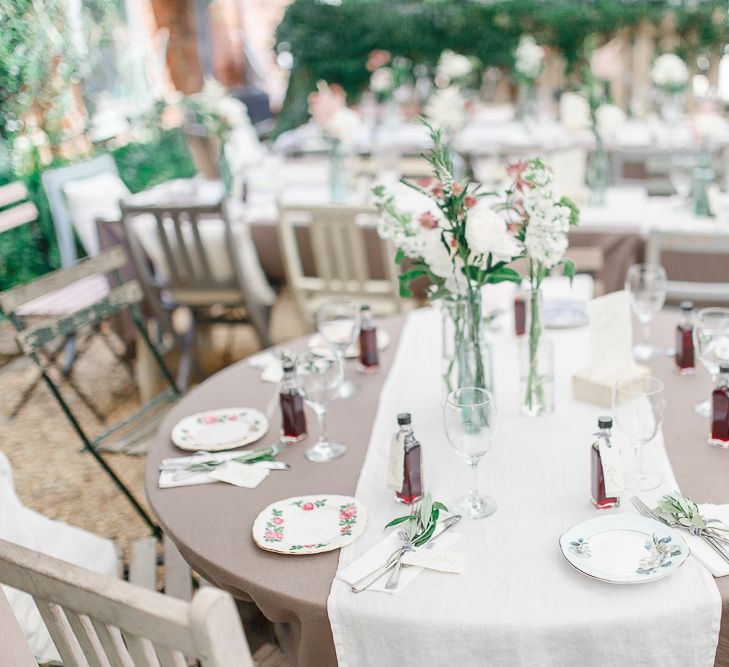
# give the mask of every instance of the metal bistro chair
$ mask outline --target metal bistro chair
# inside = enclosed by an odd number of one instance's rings
[[[649,235],[646,251],[646,262],[660,265],[663,252],[680,253],[687,256],[716,255],[729,255],[729,233],[725,232],[716,233],[701,231],[674,231],[655,229]],[[729,282],[678,281],[669,279],[667,283],[667,299],[673,301],[690,300],[709,303],[729,303]],[[729,261],[723,265],[729,267]]]
[[[373,209],[362,207],[333,205],[319,206],[287,206],[281,207],[278,229],[288,282],[301,313],[309,324],[313,323],[318,306],[328,298],[345,296],[370,304],[375,313],[383,315],[399,312],[404,308],[403,300],[399,295],[397,269],[390,246],[374,234],[368,238],[366,232],[373,231],[374,227],[360,224],[363,220],[376,218],[377,212]],[[296,229],[307,225],[311,244],[314,275],[306,275],[302,263],[302,251]],[[381,278],[371,277],[369,249],[378,257],[384,274]]]
[[[231,222],[226,203],[222,201],[214,204],[148,205],[121,202],[125,233],[131,250],[132,260],[151,304],[169,304],[157,314],[164,321],[170,322],[170,310],[185,305],[192,311],[195,323],[252,324],[262,349],[270,346],[269,329],[271,306],[263,302],[252,289],[243,266],[240,231]],[[220,270],[224,262],[230,267],[229,275]],[[222,314],[215,315],[215,308],[222,309]],[[151,225],[141,226],[151,221]]]
[[[187,667],[190,658],[203,667],[253,667],[253,662],[233,599],[227,592],[211,587],[203,587],[189,603],[86,570],[0,539],[0,583],[28,593],[32,596],[66,667]],[[0,620],[8,624],[8,631],[0,636],[0,664],[27,667],[37,664],[21,638],[22,634],[11,615],[0,589]]]
[[[82,441],[84,446],[127,498],[140,516],[158,537],[159,529],[138,501],[100,454],[100,449],[138,454],[144,453],[168,407],[179,398],[180,393],[173,378],[158,351],[150,339],[139,311],[139,303],[143,297],[142,289],[135,279],[110,290],[107,295],[74,312],[44,319],[27,327],[17,312],[24,304],[89,277],[116,274],[126,264],[127,258],[121,247],[116,246],[92,259],[85,260],[71,267],[52,272],[28,284],[0,293],[0,307],[19,330],[16,339],[22,352],[36,363],[44,380]],[[129,313],[143,341],[153,356],[169,385],[167,389],[145,404],[132,415],[93,438],[84,429],[49,372],[48,363],[42,359],[45,347],[87,329],[96,327],[112,316],[121,312]]]

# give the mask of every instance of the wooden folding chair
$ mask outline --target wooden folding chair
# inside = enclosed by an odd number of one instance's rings
[[[0,539],[0,583],[28,593],[32,596],[66,667],[187,667],[189,659],[197,660],[202,667],[253,667],[253,662],[232,596],[211,586],[200,589],[191,602],[185,602],[95,573]],[[17,625],[0,636],[0,658],[12,656],[21,659],[18,664],[23,666],[35,664],[27,651],[21,653],[16,645],[20,635]],[[0,608],[0,620],[9,615]],[[14,646],[5,645],[12,638]]]
[[[150,339],[138,307],[144,293],[137,281],[130,281],[110,290],[107,295],[71,313],[47,318],[28,326],[18,314],[19,309],[28,302],[58,291],[91,277],[102,277],[106,274],[117,274],[128,260],[121,246],[116,246],[92,259],[85,260],[73,266],[50,273],[26,285],[0,293],[0,308],[11,320],[18,330],[16,339],[22,352],[36,363],[44,380],[89,452],[124,494],[144,521],[159,535],[159,529],[138,501],[98,452],[102,448],[108,451],[123,451],[134,454],[144,453],[166,411],[180,396],[180,391],[159,352]],[[43,355],[43,350],[58,341],[99,326],[111,317],[122,312],[128,312],[141,337],[169,385],[167,389],[143,405],[132,415],[93,438],[88,435],[50,374],[48,364]]]

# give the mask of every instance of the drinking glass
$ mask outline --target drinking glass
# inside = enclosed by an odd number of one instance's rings
[[[342,380],[343,372],[341,358],[337,355],[331,352],[324,354],[307,351],[297,356],[296,375],[299,387],[304,395],[305,400],[317,415],[320,432],[319,438],[316,444],[304,452],[306,458],[314,462],[326,462],[337,458],[345,453],[347,447],[343,444],[331,442],[328,436],[326,419],[328,406],[338,395]]]
[[[613,409],[616,426],[629,440],[634,450],[634,459],[632,469],[625,477],[625,488],[635,491],[644,491],[656,488],[662,479],[657,474],[645,472],[644,448],[656,435],[662,424],[666,410],[666,403],[663,383],[655,377],[647,376],[616,383],[614,392]]]
[[[678,196],[682,200],[681,205],[685,204],[691,192],[693,181],[693,173],[697,163],[696,158],[692,155],[676,155],[671,158],[670,164],[669,179]]]
[[[625,283],[625,288],[628,293],[633,312],[641,324],[642,341],[634,346],[634,355],[637,361],[646,361],[661,354],[661,348],[650,344],[650,324],[654,314],[661,310],[665,302],[667,277],[665,271],[662,266],[654,264],[635,264],[629,268]]]
[[[342,299],[335,299],[321,305],[317,313],[317,328],[320,334],[340,358],[343,369],[346,350],[353,345],[359,334],[360,326],[360,309],[358,304],[354,301]],[[350,381],[343,381],[340,388],[340,398],[348,398],[354,396],[359,390],[358,386]]]
[[[694,329],[694,345],[700,360],[711,376],[713,386],[716,381],[720,364],[729,361],[729,308],[723,308],[714,307],[700,310],[695,316]],[[701,416],[707,418],[711,416],[711,402],[707,400],[696,405],[694,409]]]
[[[457,510],[466,518],[475,519],[489,516],[497,510],[497,504],[495,500],[487,496],[480,495],[478,489],[478,465],[481,459],[491,447],[494,437],[496,415],[493,396],[488,390],[475,387],[463,387],[453,391],[448,395],[444,409],[444,422],[447,438],[454,449],[466,461],[472,472],[472,488],[468,495],[456,501]]]

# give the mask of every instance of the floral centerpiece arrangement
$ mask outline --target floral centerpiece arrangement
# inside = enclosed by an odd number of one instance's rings
[[[517,112],[518,117],[523,120],[533,115],[536,101],[536,93],[535,82],[544,69],[544,63],[545,53],[544,48],[539,45],[531,34],[522,34],[514,52],[513,79],[520,86],[519,101]]]
[[[317,91],[310,94],[308,99],[309,105],[309,111],[314,120],[322,130],[330,145],[330,185],[332,202],[342,203],[346,195],[347,183],[347,176],[344,163],[344,155],[343,150],[353,142],[361,127],[361,120],[358,114],[346,106],[346,94],[341,86],[334,84],[330,85],[320,80],[317,84]]]
[[[661,115],[666,123],[672,124],[679,120],[683,112],[683,104],[684,94],[688,86],[690,77],[687,65],[678,55],[671,53],[666,53],[656,58],[651,71],[651,79],[659,94],[659,102]]]
[[[452,85],[457,86],[462,89],[475,88],[478,84],[478,70],[480,66],[480,61],[476,58],[463,55],[450,50],[444,50],[441,54],[436,68],[434,77],[435,83],[438,88],[445,88]]]
[[[481,307],[481,289],[486,285],[504,281],[521,282],[521,276],[509,263],[525,256],[528,279],[532,288],[529,365],[524,400],[531,414],[542,414],[535,404],[544,392],[539,373],[541,326],[539,291],[542,281],[555,266],[562,265],[566,274],[574,275],[574,264],[564,258],[569,225],[577,223],[577,210],[572,202],[555,194],[552,173],[540,158],[512,165],[507,171],[512,182],[502,196],[482,192],[478,184],[454,178],[450,152],[438,129],[429,126],[433,143],[433,149],[423,155],[433,168],[433,176],[403,183],[416,192],[416,201],[422,211],[419,215],[405,210],[382,185],[373,189],[380,214],[379,235],[392,242],[396,249],[396,263],[403,264],[407,259],[407,267],[400,277],[401,295],[412,296],[410,285],[413,280],[427,278],[432,286],[429,298],[446,304],[444,310],[453,321],[453,358],[446,358],[445,381],[449,390],[457,386],[475,386],[491,389],[489,361],[483,338],[483,317]]]
[[[407,94],[406,87],[414,85],[413,65],[410,60],[401,56],[392,56],[387,50],[377,49],[371,52],[366,65],[369,72],[371,72],[369,83],[369,89],[375,96],[378,103],[386,103],[399,97],[398,92],[403,90],[403,95]]]

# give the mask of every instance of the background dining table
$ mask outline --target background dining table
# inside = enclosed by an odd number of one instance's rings
[[[329,428],[332,436],[348,444],[347,455],[325,465],[310,463],[303,456],[304,449],[314,441],[317,433],[312,413],[309,417],[309,437],[301,444],[288,447],[281,459],[292,465],[290,472],[274,472],[255,490],[245,490],[221,483],[162,490],[158,488],[158,466],[162,459],[181,454],[170,441],[170,429],[181,417],[208,409],[242,405],[264,409],[277,387],[260,379],[260,371],[244,360],[207,379],[178,403],[161,426],[146,461],[145,486],[149,502],[165,533],[174,541],[185,559],[200,575],[242,600],[253,601],[276,627],[278,639],[295,664],[305,667],[336,665],[336,655],[326,605],[338,561],[338,552],[293,557],[260,550],[253,542],[250,529],[257,514],[270,503],[283,498],[318,493],[353,495],[369,442],[371,426],[377,412],[379,395],[396,351],[405,316],[401,315],[378,322],[390,334],[392,342],[381,354],[381,372],[368,376],[355,375],[352,362],[347,369],[362,389],[354,400],[336,402],[330,409]],[[668,410],[663,429],[665,446],[682,492],[698,502],[729,503],[729,452],[705,445],[707,424],[689,408],[711,390],[707,372],[700,368],[695,375],[681,376],[674,372],[671,358],[663,357],[651,362],[653,373],[665,382]],[[715,580],[722,597],[721,631],[716,656],[716,665],[729,665],[729,578]],[[671,346],[677,313],[665,310],[655,318],[653,340],[665,347]],[[265,444],[277,440],[278,412],[274,414]],[[307,339],[299,339],[286,346],[292,349],[304,349]]]

